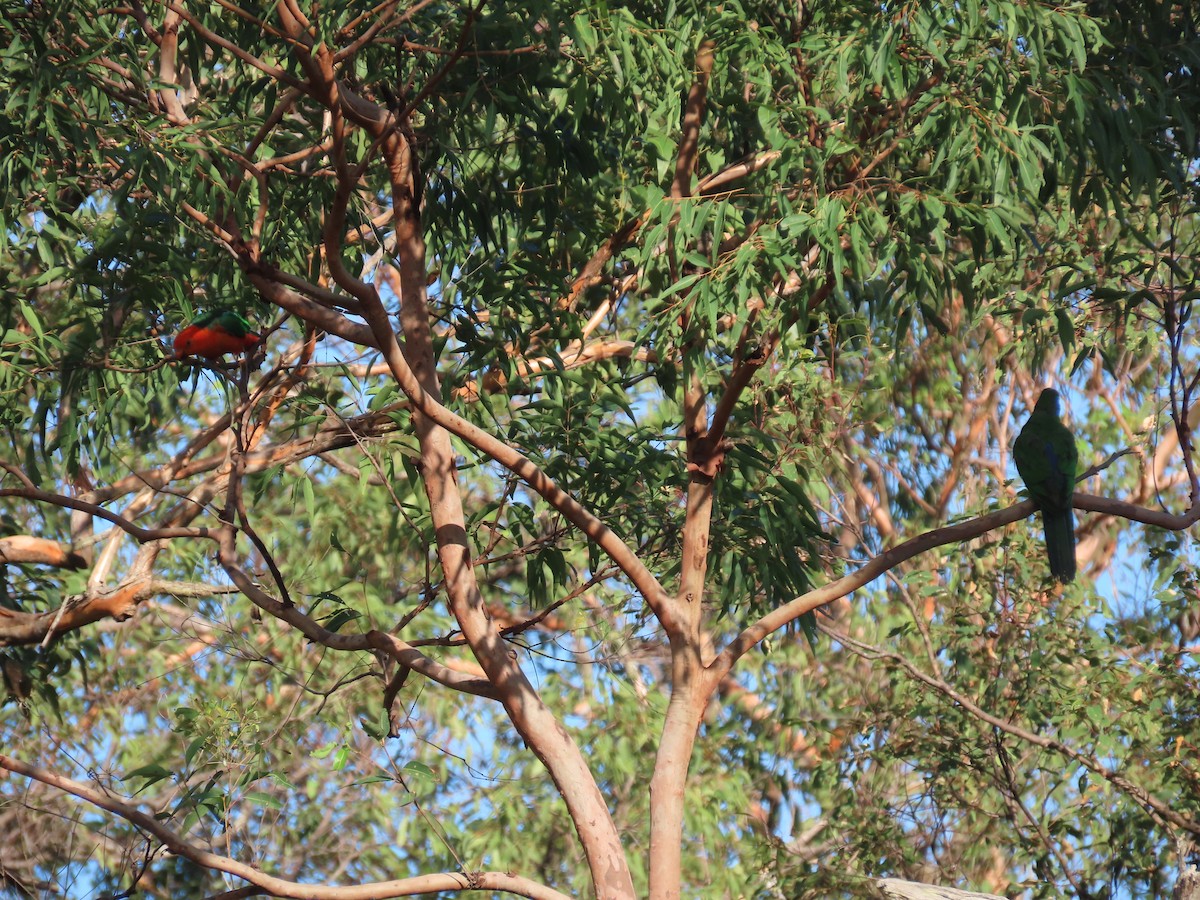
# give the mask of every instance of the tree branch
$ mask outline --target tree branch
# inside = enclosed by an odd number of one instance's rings
[[[80,554],[67,550],[57,541],[25,535],[11,535],[0,539],[0,564],[15,563],[35,563],[70,569],[84,568],[87,563]]]
[[[939,546],[965,541],[1032,515],[1037,510],[1032,501],[1026,500],[1009,507],[959,523],[930,531],[910,539],[873,558],[857,570],[835,581],[811,591],[773,610],[745,629],[710,663],[709,668],[721,677],[727,674],[737,660],[765,637],[808,612],[849,594],[905,561]],[[1185,513],[1176,515],[1108,498],[1076,493],[1072,504],[1078,509],[1112,515],[1173,531],[1185,530],[1200,520],[1200,503],[1195,504]]]
[[[489,681],[461,674],[426,656],[404,641],[390,634],[374,630],[357,634],[342,634],[328,630],[294,606],[287,605],[266,593],[238,564],[234,542],[234,528],[223,528],[218,541],[219,550],[218,560],[236,586],[253,602],[265,611],[294,627],[312,641],[335,650],[350,651],[379,650],[389,654],[399,663],[446,687],[489,699],[498,699],[498,691]]]
[[[204,27],[202,23],[185,9],[168,0],[158,0],[161,5],[188,23],[191,28],[205,41],[228,52],[234,57],[255,68],[281,83],[303,91],[306,86],[282,69],[268,64],[254,56],[237,45]]]
[[[431,874],[396,880],[343,887],[325,886],[290,881],[270,875],[250,865],[204,850],[189,843],[154,817],[129,804],[59,774],[29,764],[0,753],[0,767],[74,796],[118,816],[157,839],[172,853],[187,859],[201,867],[225,873],[249,882],[272,896],[305,900],[376,900],[442,891],[490,890],[504,891],[535,900],[571,900],[568,896],[524,877],[500,872],[460,872]],[[252,896],[243,892],[238,896]]]
[[[34,487],[0,489],[0,498],[9,497],[19,497],[68,509],[78,510],[108,521],[141,542],[178,538],[213,538],[213,533],[207,528],[166,527],[160,528],[142,528],[103,507],[74,498],[44,491]],[[15,467],[0,460],[0,467],[12,472],[17,471]]]
[[[153,579],[139,578],[129,581],[110,591],[89,591],[84,594],[65,597],[59,608],[39,613],[25,613],[0,606],[0,647],[39,644],[54,636],[72,631],[107,618],[122,620],[129,618],[135,605],[157,591]]]

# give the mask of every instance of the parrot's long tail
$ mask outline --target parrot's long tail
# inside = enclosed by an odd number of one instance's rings
[[[1074,519],[1072,508],[1062,510],[1043,509],[1042,513],[1047,551],[1051,573],[1060,583],[1068,583],[1074,580],[1076,571]]]

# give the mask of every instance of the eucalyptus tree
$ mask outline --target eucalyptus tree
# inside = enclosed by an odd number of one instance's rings
[[[1170,3],[525,4],[140,2],[118,5],[8,2],[0,19],[4,260],[0,386],[3,450],[0,628],[6,686],[0,872],[16,895],[141,891],[160,896],[380,897],[477,889],[532,897],[863,896],[882,875],[1050,897],[1184,891],[1200,826],[1191,527],[1200,514],[1191,440],[1197,379],[1189,316],[1196,291],[1197,32],[1192,8]],[[1080,447],[1080,576],[1070,588],[1051,583],[1007,457],[1019,423],[1046,381],[1059,385]],[[198,316],[228,308],[259,336],[239,355],[178,355],[171,338]]]

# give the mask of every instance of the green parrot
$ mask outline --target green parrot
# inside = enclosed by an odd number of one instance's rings
[[[1072,582],[1076,572],[1074,521],[1072,502],[1075,485],[1078,457],[1074,436],[1059,418],[1059,396],[1056,390],[1046,389],[1040,394],[1033,411],[1014,443],[1013,456],[1016,467],[1028,490],[1029,495],[1041,510],[1051,574],[1061,583]]]

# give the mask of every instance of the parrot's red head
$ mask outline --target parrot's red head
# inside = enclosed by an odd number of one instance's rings
[[[202,329],[194,325],[189,325],[177,334],[174,341],[175,355],[176,359],[191,355],[198,355],[197,343]]]

